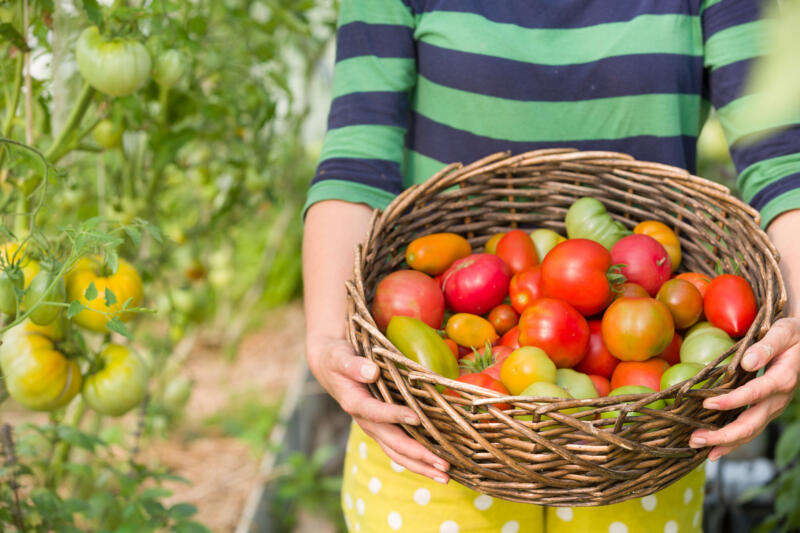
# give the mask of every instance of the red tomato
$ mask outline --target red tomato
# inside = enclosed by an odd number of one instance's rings
[[[598,397],[603,397],[608,395],[611,389],[609,379],[603,376],[589,374],[589,378],[592,379],[598,394]]]
[[[511,305],[507,304],[500,304],[491,310],[488,317],[489,321],[493,326],[497,332],[501,336],[518,324],[519,315]],[[513,277],[512,279],[512,286],[513,284]]]
[[[533,301],[544,296],[542,288],[542,270],[541,266],[537,265],[528,268],[514,275],[511,280],[509,287],[509,294],[512,306],[518,313],[522,313]]]
[[[743,277],[730,274],[726,274],[715,277],[707,288],[704,304],[704,309],[707,319],[714,325],[734,337],[740,337],[745,334],[756,317],[758,309],[755,296],[749,283]]]
[[[614,299],[618,299],[624,297],[643,297],[645,298],[650,297],[649,293],[641,286],[637,284],[629,282],[625,282],[620,285],[615,287]]]
[[[557,245],[549,251],[542,264],[542,287],[544,296],[565,301],[585,316],[593,315],[603,310],[611,301],[613,297],[612,289],[607,276],[611,263],[611,256],[606,248],[594,241],[586,239],[570,239]]]
[[[680,362],[680,351],[682,343],[682,337],[675,331],[673,338],[664,350],[658,356],[658,358],[665,360],[668,364],[673,365]]]
[[[707,276],[707,275],[695,272],[687,272],[675,276],[676,279],[680,279],[691,282],[698,290],[703,298],[705,298],[706,291],[711,281],[711,277]]]
[[[384,277],[378,284],[372,306],[372,313],[380,330],[385,331],[391,318],[396,315],[415,318],[437,330],[441,327],[444,314],[444,298],[441,291],[432,278],[421,272],[410,270],[400,270],[391,273]]]
[[[519,338],[520,332],[518,326],[515,326],[501,337],[498,342],[499,345],[506,346],[511,348],[516,349],[520,347]]]
[[[665,248],[657,241],[648,235],[640,234],[633,234],[620,239],[611,249],[612,262],[616,265],[622,265],[621,272],[627,279],[627,281],[639,284],[648,292],[650,296],[655,296],[662,284],[669,279],[671,271],[671,261]]]
[[[521,316],[519,324],[520,335],[519,339],[521,346],[534,346],[543,349],[558,368],[572,368],[584,357],[589,342],[590,332],[589,327],[585,319],[574,307],[563,301],[550,298],[543,298],[534,302]]]
[[[657,300],[650,298],[622,298],[613,302],[605,312],[602,319],[602,336],[606,346],[613,355],[622,361],[643,361],[661,354],[673,338],[674,332],[673,320],[666,306]]]
[[[667,362],[659,358],[653,358],[645,361],[622,361],[616,368],[610,380],[610,385],[612,390],[628,385],[637,385],[649,387],[655,391],[660,391],[661,376],[669,366]]]
[[[459,359],[459,346],[452,339],[446,338],[445,337],[445,342],[448,346],[456,359]]]
[[[691,282],[681,279],[672,279],[665,282],[659,290],[657,295],[657,299],[666,305],[672,316],[676,329],[685,329],[695,324],[703,313],[703,297],[697,289]]]
[[[532,240],[527,232],[520,230],[513,230],[506,233],[499,241],[496,247],[495,254],[507,264],[513,275],[525,269],[539,264],[539,260],[538,255]]]
[[[458,381],[474,385],[486,389],[495,391],[506,396],[510,396],[508,389],[499,381],[483,373],[469,373],[460,376],[456,379]],[[510,404],[501,402],[493,405],[502,410],[511,408]],[[446,389],[444,394],[452,396],[457,396],[460,394],[451,389]]]
[[[588,324],[590,331],[590,337],[586,353],[579,363],[575,366],[575,370],[588,374],[593,374],[610,378],[615,368],[620,361],[609,352],[602,339],[601,324],[601,320],[589,320]]]
[[[485,368],[482,372],[495,379],[500,380],[500,370],[504,361],[515,349],[505,346],[497,345],[492,348],[493,364]]]
[[[497,256],[483,253],[471,255],[455,261],[444,274],[442,285],[447,307],[456,312],[463,312],[481,315],[503,302],[508,293],[508,287],[511,277],[511,273],[507,265]]]

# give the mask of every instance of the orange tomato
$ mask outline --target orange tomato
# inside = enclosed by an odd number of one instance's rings
[[[492,235],[486,243],[484,247],[485,253],[495,254],[496,252],[497,245],[502,238],[507,234],[505,233],[498,233],[493,235]]]
[[[667,362],[659,358],[654,358],[644,361],[624,361],[619,363],[615,369],[610,381],[610,385],[612,390],[629,385],[635,385],[648,387],[656,391],[660,390],[661,376],[670,367]]]
[[[676,271],[680,264],[682,256],[680,242],[675,232],[665,224],[661,222],[653,220],[640,222],[633,230],[635,234],[642,234],[650,236],[661,244],[666,250],[670,258],[673,272]]]
[[[487,343],[492,344],[498,337],[497,333],[492,324],[487,320],[477,315],[466,313],[458,313],[451,316],[447,321],[446,330],[447,336],[461,346],[481,348]]]
[[[411,268],[434,276],[443,273],[455,261],[471,254],[472,250],[468,241],[459,235],[452,233],[437,233],[418,238],[411,242],[406,251],[406,261]]]
[[[700,293],[703,298],[705,298],[706,291],[712,279],[707,275],[695,272],[685,272],[674,277],[677,279],[688,281],[694,285]]]

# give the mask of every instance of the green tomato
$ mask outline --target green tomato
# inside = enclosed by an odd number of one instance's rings
[[[651,394],[655,392],[654,390],[646,386],[632,385],[626,385],[615,389],[609,393],[609,396],[618,396],[632,394]],[[663,409],[667,404],[662,400],[656,400],[644,406],[651,409]],[[616,410],[600,413],[601,418],[616,418],[620,416],[621,411]],[[629,417],[634,416],[641,416],[641,414],[637,412],[633,412],[628,414]],[[629,404],[634,402],[625,402]]]
[[[695,363],[705,366],[734,346],[735,342],[726,332],[713,326],[700,325],[701,327],[691,330],[685,337],[680,349],[680,359],[682,363]],[[733,356],[731,355],[720,362],[718,366],[726,365],[731,361]]]
[[[662,375],[660,385],[660,390],[664,390],[676,384],[689,380],[703,370],[704,365],[696,363],[677,363],[666,370]],[[693,386],[692,389],[702,388],[707,383],[707,379]],[[675,399],[667,398],[666,403],[670,405],[674,403]]]
[[[52,323],[59,315],[61,311],[61,306],[49,304],[39,303],[40,302],[64,302],[66,295],[65,286],[63,278],[58,279],[52,289],[46,293],[47,287],[53,282],[53,274],[46,270],[42,269],[34,276],[25,292],[22,301],[22,306],[24,310],[34,309],[29,316],[32,322],[38,325],[46,325]]]
[[[565,389],[553,383],[542,381],[530,384],[519,396],[529,396],[551,398],[573,399],[573,396]],[[578,411],[578,408],[570,408],[559,412],[565,414],[573,414]],[[533,419],[533,415],[521,415],[516,418],[529,421]],[[543,414],[540,420],[549,420],[552,418]],[[538,405],[545,405],[545,402],[534,402]]]
[[[95,127],[93,131],[94,140],[104,149],[109,150],[120,146],[123,130],[110,120],[108,119],[103,119]]]
[[[15,315],[17,311],[17,292],[22,290],[24,286],[24,275],[20,268],[16,266],[9,266],[0,273],[0,312],[10,315]]]
[[[622,223],[612,218],[600,201],[590,197],[583,197],[572,204],[567,213],[565,221],[569,239],[578,238],[590,239],[599,243],[609,250],[613,247],[615,243],[632,232],[624,227]]]
[[[107,41],[101,36],[97,27],[93,26],[84,30],[78,38],[75,52],[79,71],[88,83],[97,90],[112,96],[128,96],[140,88],[150,79],[151,61],[149,53],[143,44],[130,38],[114,38]]]
[[[160,86],[167,89],[173,87],[184,73],[186,68],[186,64],[185,59],[179,50],[167,50],[159,55],[156,59],[152,75],[155,82]]]
[[[85,400],[90,407],[99,413],[112,416],[121,416],[142,402],[146,394],[149,375],[145,364],[141,358],[124,346],[109,343],[98,356],[98,360],[102,365],[101,369],[85,377],[82,393]]]
[[[186,378],[180,376],[171,380],[164,389],[163,398],[163,402],[167,409],[173,412],[177,412],[184,408],[191,395],[193,386],[193,382]]]
[[[569,368],[557,369],[556,378],[556,384],[568,392],[573,398],[580,399],[597,398],[598,394],[593,381],[587,374],[579,372]]]
[[[548,229],[537,229],[529,233],[533,242],[537,252],[539,263],[543,261],[548,252],[556,245],[567,240],[563,236],[552,230]]]
[[[432,328],[420,320],[410,317],[395,315],[390,319],[386,332],[387,338],[403,355],[429,369],[435,373],[451,379],[457,379],[459,375],[458,364],[450,349],[439,334]]]

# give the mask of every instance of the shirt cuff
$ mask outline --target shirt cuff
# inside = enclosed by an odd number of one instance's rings
[[[358,183],[342,180],[328,179],[316,183],[310,187],[302,213],[303,220],[308,209],[314,203],[325,200],[340,200],[355,203],[363,203],[375,209],[385,209],[397,195],[381,189]]]

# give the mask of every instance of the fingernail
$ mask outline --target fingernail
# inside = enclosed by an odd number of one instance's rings
[[[708,409],[715,409],[715,410],[720,408],[720,406],[718,402],[713,400],[706,400],[704,403],[704,407]]]
[[[690,447],[695,448],[699,448],[705,446],[706,442],[707,442],[705,438],[701,437],[692,437],[690,441]]]
[[[758,356],[753,352],[749,352],[744,355],[742,362],[742,367],[746,370],[754,370],[758,362]]]
[[[408,416],[407,416],[403,418],[404,423],[410,425],[417,425],[420,423],[419,422],[416,417]]]
[[[718,453],[712,452],[710,452],[708,457],[709,461],[714,462],[716,462],[719,458],[720,457]]]
[[[443,472],[446,472],[448,469],[448,465],[445,463],[434,463],[433,467],[434,466],[437,469]]]
[[[360,372],[363,378],[368,379],[372,379],[376,377],[378,370],[377,366],[371,363],[368,363],[361,366]]]
[[[445,485],[448,483],[448,479],[444,477],[435,477],[434,480],[435,481],[441,484]]]

